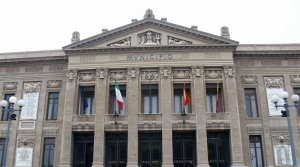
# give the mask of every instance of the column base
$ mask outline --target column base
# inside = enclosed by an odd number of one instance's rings
[[[163,162],[162,167],[174,167],[173,162]]]
[[[57,167],[72,167],[72,164],[59,164],[59,166]]]
[[[104,164],[102,163],[94,163],[96,164],[93,163],[92,167],[104,167]]]
[[[247,167],[245,166],[241,166],[231,165],[231,167]]]
[[[136,163],[127,163],[127,166],[125,167],[138,167],[138,164]]]
[[[210,163],[200,163],[202,164],[198,163],[197,166],[198,167],[210,167],[209,164]]]

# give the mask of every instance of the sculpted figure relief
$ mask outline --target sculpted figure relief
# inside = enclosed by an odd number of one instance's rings
[[[226,77],[232,78],[235,77],[235,69],[231,66],[227,66],[229,67],[224,67],[224,72]]]
[[[163,66],[160,70],[160,73],[162,78],[166,79],[170,78],[171,72],[171,68],[167,68],[166,65],[164,68]]]
[[[129,46],[131,46],[130,38],[125,39],[127,40],[122,40],[122,42],[120,42],[118,43],[119,42],[110,45],[108,46],[115,47]]]
[[[132,78],[133,81],[137,76],[138,78],[139,73],[139,69],[137,69],[133,67],[130,69],[129,67],[128,71],[128,75]]]
[[[71,69],[69,69],[66,74],[67,78],[67,82],[71,82],[75,79],[77,78],[77,70]]]
[[[145,41],[145,35],[142,35],[141,38],[141,43],[140,41],[139,45],[144,45],[148,46],[155,45],[160,45],[160,35],[158,34],[155,35],[155,40],[153,39],[152,32],[150,31],[148,31],[146,35],[147,41]],[[157,40],[156,41],[156,42],[153,41]]]
[[[106,80],[108,75],[106,74],[108,74],[107,69],[101,68],[102,69],[97,69],[96,72],[96,74],[100,80],[101,81],[103,81],[105,78]]]
[[[198,66],[194,67],[196,66],[192,67],[192,71],[193,77],[197,77],[199,79],[201,76],[203,72],[203,68],[202,68]]]
[[[187,45],[192,43],[186,41],[177,39],[173,37],[169,36],[168,44],[171,45]]]

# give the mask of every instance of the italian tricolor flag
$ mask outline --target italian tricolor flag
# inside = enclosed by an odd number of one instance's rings
[[[123,99],[118,85],[118,83],[115,79],[115,88],[116,98],[118,105],[121,110],[123,110],[123,105],[124,107],[123,103]]]

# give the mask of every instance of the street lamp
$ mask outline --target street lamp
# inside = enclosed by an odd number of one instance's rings
[[[287,117],[288,122],[288,126],[290,139],[292,153],[293,165],[295,167],[297,167],[296,161],[296,157],[295,152],[294,143],[292,129],[291,125],[290,116],[289,108],[294,106],[296,107],[298,106],[299,96],[295,94],[291,96],[291,100],[295,103],[291,105],[288,104],[287,99],[289,95],[288,92],[284,91],[281,93],[281,97],[284,101],[284,104],[282,105],[277,105],[278,101],[279,101],[279,97],[277,95],[273,95],[271,98],[271,100],[275,105],[276,111],[277,109],[277,107],[284,107],[285,111],[281,111],[283,117]]]
[[[23,100],[19,100],[18,103],[19,109],[14,109],[13,107],[16,102],[17,102],[17,98],[15,96],[11,96],[9,99],[10,104],[8,107],[8,102],[6,100],[2,100],[0,103],[0,106],[2,106],[2,112],[8,112],[8,125],[7,130],[5,143],[5,147],[3,161],[2,167],[5,167],[6,165],[6,161],[8,146],[8,142],[9,138],[10,128],[11,120],[16,120],[16,114],[14,114],[14,111],[21,111],[23,106],[25,106],[25,101]],[[6,109],[4,108],[9,107]]]

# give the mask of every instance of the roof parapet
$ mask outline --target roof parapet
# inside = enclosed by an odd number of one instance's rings
[[[102,34],[103,33],[108,31],[108,28],[103,28],[102,30]]]
[[[192,25],[191,28],[197,30],[198,26],[196,25]]]

